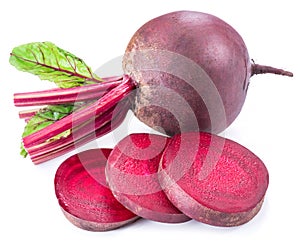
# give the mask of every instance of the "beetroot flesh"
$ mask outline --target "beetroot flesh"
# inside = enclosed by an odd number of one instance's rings
[[[169,143],[162,156],[159,172],[159,180],[168,198],[177,208],[188,216],[198,221],[217,226],[236,226],[246,223],[258,213],[262,205],[268,185],[268,173],[267,169],[261,160],[249,150],[235,142],[218,136],[202,132],[198,133],[188,133],[174,136]],[[194,151],[196,145],[199,149]]]
[[[91,231],[105,231],[115,229],[134,221],[139,217],[122,206],[114,197],[110,190],[107,186],[105,178],[105,167],[107,159],[112,149],[92,149],[77,154],[70,157],[61,164],[58,169],[55,176],[55,192],[60,206],[64,214],[69,221],[80,228]]]
[[[270,73],[292,76],[292,73],[282,70],[251,63],[246,46],[242,38],[231,26],[215,16],[204,13],[189,11],[177,11],[160,16],[151,20],[142,26],[132,37],[127,47],[123,60],[123,69],[139,86],[133,99],[133,110],[135,114],[142,122],[159,131],[171,135],[181,132],[190,131],[207,131],[215,133],[221,132],[233,122],[240,112],[245,100],[250,77],[255,74]]]
[[[159,184],[157,174],[160,159],[163,151],[168,141],[168,138],[158,135],[141,133],[143,134],[132,134],[126,137],[117,144],[109,156],[106,169],[106,175],[109,186],[117,200],[128,209],[141,217],[159,222],[170,223],[177,223],[187,221],[191,219],[185,215],[172,205],[170,201],[167,198]]]

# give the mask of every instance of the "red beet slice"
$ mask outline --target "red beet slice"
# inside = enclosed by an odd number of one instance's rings
[[[105,231],[114,229],[134,221],[139,218],[120,204],[114,197],[107,185],[105,179],[105,167],[107,159],[112,149],[92,149],[77,154],[70,157],[61,164],[58,169],[55,176],[55,192],[62,210],[67,219],[76,226],[83,229],[93,231]]]
[[[241,145],[231,140],[207,133],[198,132],[196,133],[187,133],[174,136],[169,143],[163,154],[159,170],[159,178],[161,185],[170,201],[180,210],[191,218],[201,222],[217,226],[236,226],[247,222],[255,216],[261,208],[268,185],[268,172],[262,161],[253,153]]]
[[[167,198],[159,184],[157,174],[160,159],[163,151],[168,141],[168,138],[158,135],[141,133],[142,134],[132,134],[126,137],[117,144],[109,156],[106,169],[106,175],[109,186],[117,200],[121,202],[127,209],[144,218],[160,222],[171,223],[175,223],[184,222],[191,219],[175,208]]]

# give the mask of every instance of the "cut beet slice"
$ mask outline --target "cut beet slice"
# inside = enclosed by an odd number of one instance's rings
[[[55,192],[62,210],[69,221],[78,227],[86,230],[95,231],[105,231],[114,229],[134,221],[139,218],[120,204],[114,197],[110,190],[107,186],[105,178],[105,167],[107,159],[112,149],[92,149],[77,154],[70,157],[61,164],[58,169],[55,176]]]
[[[177,208],[190,217],[201,222],[217,226],[236,226],[247,222],[255,216],[261,208],[268,185],[268,172],[262,161],[253,153],[241,145],[231,140],[207,133],[198,132],[196,133],[188,133],[176,135],[171,139],[163,154],[160,165],[159,172],[159,180],[168,198]]]
[[[168,141],[168,138],[163,136],[158,135],[141,133],[142,134],[132,134],[124,138],[115,146],[108,159],[106,170],[106,177],[111,190],[116,198],[128,209],[138,215],[144,218],[160,222],[171,223],[175,223],[184,222],[191,219],[175,208],[167,198],[159,184],[157,174],[160,159],[163,151]]]

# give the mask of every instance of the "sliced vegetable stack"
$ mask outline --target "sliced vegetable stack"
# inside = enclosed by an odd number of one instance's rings
[[[62,163],[56,174],[55,181],[55,188],[59,203],[68,219],[74,224],[87,230],[98,230],[113,229],[133,220],[128,219],[128,215],[136,215],[149,220],[167,223],[182,223],[192,219],[207,224],[226,227],[237,226],[248,222],[258,213],[262,206],[268,186],[269,178],[267,169],[262,161],[253,153],[241,145],[231,140],[207,133],[202,132],[198,133],[185,133],[169,138],[159,135],[141,133],[128,135],[117,144],[112,151],[107,149],[98,149],[88,150],[72,156]],[[130,214],[113,200],[117,201],[133,214]]]

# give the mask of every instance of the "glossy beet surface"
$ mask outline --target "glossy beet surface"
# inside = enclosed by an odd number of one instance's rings
[[[58,201],[65,215],[71,223],[81,228],[92,231],[103,231],[115,229],[139,218],[120,204],[114,197],[110,190],[107,186],[105,178],[105,167],[107,159],[112,149],[91,149],[72,156],[63,162],[59,167],[55,176],[55,190]]]
[[[261,160],[249,150],[235,142],[218,136],[205,133],[185,133],[173,137],[166,148],[162,157],[159,176],[160,181],[163,188],[170,201],[183,212],[190,217],[201,222],[219,226],[236,226],[247,222],[257,214],[262,204],[268,185],[268,172],[265,166]]]
[[[190,219],[171,204],[162,190],[158,181],[157,172],[161,155],[168,141],[168,138],[162,136],[142,133],[143,134],[132,134],[126,137],[117,144],[109,157],[106,169],[106,175],[108,183],[114,195],[123,205],[136,214],[144,218],[150,219],[155,221],[173,223],[183,222]]]
[[[212,15],[204,13],[191,11],[177,11],[160,16],[151,20],[138,29],[129,42],[123,60],[123,70],[132,77],[138,85],[133,102],[133,110],[136,116],[143,122],[155,129],[170,135],[188,131],[209,131],[215,133],[222,131],[232,123],[241,111],[246,95],[250,77],[254,74],[270,72],[283,75],[292,76],[289,72],[259,65],[251,64],[246,46],[240,35],[228,24],[222,20]]]

